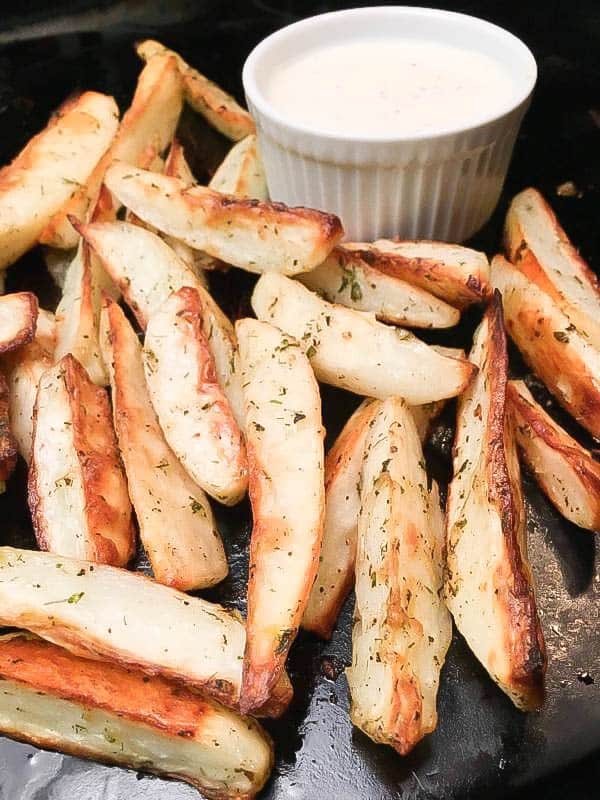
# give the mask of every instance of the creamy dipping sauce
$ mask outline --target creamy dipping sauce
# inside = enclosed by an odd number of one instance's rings
[[[508,106],[516,92],[509,73],[496,61],[483,53],[419,39],[373,38],[352,40],[311,50],[276,68],[266,84],[266,96],[274,107],[291,122],[336,134],[363,134],[381,136],[416,136],[454,127],[465,127],[483,120],[491,113]]]

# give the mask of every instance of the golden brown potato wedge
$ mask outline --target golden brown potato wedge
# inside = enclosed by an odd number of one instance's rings
[[[452,630],[450,616],[442,600],[443,538],[437,488],[430,494],[418,434],[410,411],[402,399],[391,398],[382,403],[375,416],[367,440],[361,487],[361,510],[359,515],[356,560],[356,600],[352,642],[352,665],[347,671],[351,700],[352,722],[375,741],[391,745],[401,754],[408,753],[423,736],[435,729],[437,722],[436,700],[440,673],[451,638]]]
[[[17,260],[23,253],[35,244],[44,228],[52,218],[88,178],[114,138],[118,123],[118,110],[113,98],[94,92],[86,92],[78,97],[67,101],[53,116],[44,130],[32,139],[10,165],[0,170],[0,267],[5,267]]]
[[[118,665],[78,657],[50,643],[26,633],[12,633],[0,637],[0,730],[3,734],[43,747],[180,779],[196,787],[206,798],[251,798],[260,790],[268,778],[273,760],[271,741],[258,724],[161,677],[148,677]]]
[[[553,211],[540,192],[529,187],[513,198],[506,218],[504,235],[505,249],[509,260],[517,266],[527,277],[560,304],[564,304],[563,311],[579,329],[587,334],[595,347],[600,348],[600,281],[577,251],[560,225]]]
[[[228,569],[223,547],[208,500],[198,485],[191,480],[166,442],[152,406],[144,375],[140,342],[120,307],[107,297],[102,311],[100,342],[104,358],[109,370],[111,384],[114,425],[127,476],[129,494],[136,512],[142,543],[150,561],[155,579],[159,582],[184,591],[209,587],[219,582],[227,575]]]
[[[297,633],[317,570],[323,527],[324,502],[323,447],[324,430],[322,425],[319,389],[308,360],[299,347],[292,347],[289,337],[270,324],[245,318],[236,323],[242,368],[249,469],[249,490],[254,520],[250,549],[250,574],[248,588],[247,638],[240,706],[243,712],[258,708],[266,702],[284,667],[288,651]]]
[[[493,679],[518,708],[525,710],[539,707],[543,701],[546,660],[543,635],[537,613],[531,573],[527,557],[525,516],[514,432],[507,414],[506,397],[508,358],[500,298],[497,293],[475,335],[470,357],[479,368],[476,378],[459,400],[453,462],[454,476],[449,488],[447,507],[447,571],[445,583],[446,601],[458,628],[474,653]]]
[[[33,341],[15,351],[3,355],[1,366],[6,375],[9,393],[9,411],[10,429],[16,441],[19,453],[29,465],[31,455],[33,428],[33,414],[38,386],[42,375],[53,363],[53,356],[55,345],[55,328],[54,315],[39,308],[36,329]]]
[[[229,400],[233,412],[239,425],[243,420],[243,405],[239,375],[236,371],[237,348],[233,326],[209,293],[205,290],[195,274],[160,237],[141,227],[122,222],[109,223],[95,223],[79,226],[81,234],[91,247],[133,311],[140,326],[145,329],[150,317],[168,298],[172,292],[186,286],[197,289],[203,306],[202,320],[204,333],[208,341],[214,358],[219,381]]]
[[[361,395],[384,399],[390,396],[403,396],[412,405],[419,405],[458,395],[470,381],[475,368],[467,361],[441,355],[406,330],[390,327],[376,321],[374,315],[329,303],[299,283],[284,276],[273,273],[261,276],[252,294],[252,306],[258,318],[272,323],[295,339],[310,359],[318,379]]]
[[[94,385],[79,362],[69,353],[41,376],[35,404],[32,452],[28,481],[28,500],[37,541],[41,548],[56,554],[82,558],[86,560],[122,566],[126,565],[134,553],[135,535],[127,486],[112,425],[109,400],[105,390]]]
[[[233,146],[211,179],[209,186],[213,190],[240,198],[252,198],[264,201],[268,201],[268,193],[264,171],[258,151],[256,135],[251,134]]]
[[[0,546],[0,620],[4,625],[25,628],[77,655],[138,669],[148,675],[162,675],[199,690],[231,707],[238,704],[246,631],[239,615],[220,606],[157,583],[139,573],[47,553]],[[279,714],[291,698],[291,686],[284,672],[271,700],[269,714]]]
[[[548,498],[562,515],[578,526],[593,531],[600,531],[600,463],[594,460],[592,454],[571,437],[534,399],[524,382],[513,380],[508,383],[507,396],[517,441],[525,462]]]
[[[489,264],[485,254],[459,245],[427,241],[408,241],[378,240],[371,244],[357,243],[344,243],[344,247],[357,252],[365,262],[388,275],[398,278],[419,287],[458,308],[463,309],[469,305],[486,301],[491,295],[489,280]]]
[[[0,355],[32,342],[35,334],[38,312],[38,302],[36,296],[29,292],[20,292],[0,296]]]
[[[186,100],[193,109],[204,117],[210,124],[227,137],[235,141],[241,139],[255,131],[254,121],[248,112],[244,109],[228,94],[217,85],[186,63],[179,55],[153,40],[145,40],[137,45],[136,49],[139,56],[149,64],[157,56],[167,54],[176,58],[179,69],[183,78]]]
[[[182,81],[175,60],[166,56],[155,59],[141,71],[130,107],[123,117],[110,148],[88,178],[57,212],[40,235],[40,241],[58,248],[67,249],[75,247],[78,241],[78,235],[68,217],[81,221],[88,221],[89,211],[95,205],[107,168],[114,159],[136,165],[147,164],[149,159],[163,152],[173,138],[183,103]],[[117,209],[111,202],[112,214],[116,214]]]
[[[556,301],[501,256],[496,256],[492,262],[492,282],[502,295],[507,330],[528,364],[544,382],[560,403],[580,424],[600,439],[600,352],[570,320]]]
[[[460,311],[426,291],[399,278],[372,267],[362,259],[359,252],[338,245],[325,261],[314,270],[300,276],[301,282],[310,289],[317,292],[330,302],[337,303],[361,311],[373,312],[379,320],[409,327],[428,328],[445,328],[455,326],[460,318]]]
[[[333,215],[311,209],[286,207],[282,204],[235,198],[198,185],[190,187],[176,179],[134,168],[116,161],[105,174],[106,185],[119,201],[147,223],[195,248],[234,266],[256,273],[273,271],[290,275],[311,270],[324,260],[344,234],[339,219]]]
[[[359,407],[345,425],[325,459],[325,522],[318,571],[302,621],[302,627],[326,639],[330,638],[343,603],[354,582],[354,569],[357,526],[361,503],[360,499],[361,475],[365,446],[371,423],[381,406],[381,402],[367,399]],[[432,420],[440,413],[444,402],[410,407],[420,440],[424,442],[427,437]]]
[[[87,244],[82,239],[75,256],[66,273],[62,297],[56,309],[56,345],[54,357],[57,362],[65,355],[72,354],[86,370],[91,380],[102,387],[108,384],[108,373],[99,347],[99,319],[102,293],[110,288],[112,282]]]
[[[227,505],[236,505],[246,493],[248,482],[248,467],[243,437],[217,378],[214,360],[203,330],[203,306],[197,290],[189,287],[183,287],[171,295],[161,307],[150,317],[146,331],[143,353],[143,363],[149,395],[166,440],[191,478],[212,497]]]
[[[198,182],[195,178],[185,156],[185,152],[183,146],[179,140],[174,138],[171,144],[165,163],[164,174],[178,179],[191,186]]]
[[[9,388],[5,377],[2,371],[0,371],[0,494],[5,491],[5,483],[12,473],[16,464],[17,456],[17,444],[15,438],[10,429],[9,404]]]

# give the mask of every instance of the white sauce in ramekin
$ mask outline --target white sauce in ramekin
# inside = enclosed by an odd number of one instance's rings
[[[362,133],[370,135],[417,136],[453,126],[470,126],[486,119],[497,108],[506,106],[514,99],[515,89],[508,70],[485,53],[422,39],[382,38],[355,39],[311,49],[273,69],[265,87],[265,95],[274,108],[284,115],[290,122],[337,134]]]

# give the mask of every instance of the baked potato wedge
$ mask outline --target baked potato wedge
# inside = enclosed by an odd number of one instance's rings
[[[114,138],[118,123],[118,109],[113,98],[94,92],[87,92],[66,101],[51,118],[46,128],[31,140],[11,164],[0,171],[0,267],[5,267],[15,262],[20,256],[34,245],[50,220],[88,178]]]
[[[302,627],[326,639],[331,638],[332,632],[345,599],[353,585],[357,525],[361,503],[360,497],[361,475],[365,446],[372,422],[381,405],[380,401],[366,399],[349,419],[325,458],[325,512],[324,529],[318,571],[302,621]],[[427,438],[431,422],[440,412],[444,404],[440,402],[410,408],[421,443]]]
[[[531,368],[543,381],[559,402],[574,418],[596,438],[600,438],[600,352],[583,333],[571,321],[560,305],[548,294],[527,278],[525,274],[501,256],[496,256],[492,262],[492,283],[502,294],[507,331]]]
[[[146,331],[143,353],[143,363],[149,395],[166,440],[190,477],[212,497],[227,505],[236,505],[246,493],[248,482],[248,467],[243,437],[224,393],[218,381],[213,357],[203,330],[203,307],[197,288],[183,287],[171,295],[150,318]]]
[[[12,473],[16,464],[18,448],[16,440],[10,428],[10,420],[9,411],[10,407],[9,398],[9,388],[5,377],[2,371],[0,371],[0,495],[4,492],[6,487],[5,483]]]
[[[142,542],[149,559],[155,579],[160,583],[185,591],[209,587],[219,582],[227,575],[228,567],[221,539],[208,501],[203,491],[190,478],[166,442],[150,400],[143,369],[142,350],[139,340],[120,307],[107,297],[101,315],[100,342],[104,359],[108,367],[112,392],[113,419],[119,447],[126,471],[129,494],[136,513]]]
[[[408,327],[427,328],[447,328],[456,325],[460,318],[460,311],[428,292],[397,277],[374,268],[361,258],[360,252],[337,246],[325,261],[315,269],[298,277],[302,283],[328,300],[361,311],[373,312],[378,320]]]
[[[367,439],[361,486],[362,507],[359,515],[356,558],[356,601],[352,640],[352,664],[347,673],[351,697],[350,715],[353,723],[376,742],[388,744],[402,754],[408,753],[422,737],[435,729],[437,722],[436,700],[440,673],[452,635],[451,619],[442,598],[443,565],[443,535],[437,491],[429,492],[421,447],[412,415],[402,399],[391,398],[382,403],[376,414]]]
[[[274,273],[261,275],[252,294],[252,306],[258,318],[277,326],[296,340],[309,358],[319,380],[348,390],[360,395],[382,399],[391,396],[403,396],[412,405],[419,405],[457,395],[467,386],[475,369],[470,362],[441,355],[406,330],[387,326],[376,321],[373,315],[328,302],[296,281]]]
[[[537,708],[543,703],[546,658],[543,634],[537,613],[531,573],[527,558],[525,516],[515,438],[506,405],[508,358],[500,297],[497,292],[475,334],[470,357],[480,370],[459,400],[453,459],[454,473],[449,489],[447,504],[447,558],[445,584],[446,601],[458,628],[474,653],[493,679],[519,709],[526,710]]]
[[[42,375],[54,363],[53,356],[55,345],[55,328],[54,315],[39,308],[35,334],[32,342],[2,356],[0,367],[6,376],[8,387],[9,411],[9,428],[16,441],[18,450],[25,461],[30,464],[33,430],[33,415],[38,386]]]
[[[289,208],[282,204],[235,198],[198,185],[190,187],[177,179],[130,167],[122,162],[114,162],[105,175],[106,184],[119,201],[147,223],[164,233],[179,239],[191,246],[227,263],[255,273],[274,271],[290,275],[311,270],[324,260],[343,235],[342,223],[334,215],[306,208]]]
[[[390,276],[398,278],[421,288],[461,310],[471,304],[484,302],[492,295],[489,280],[489,263],[485,254],[460,245],[428,241],[398,241],[381,239],[371,244],[357,243],[344,243],[344,247],[357,253],[366,263]]]
[[[273,761],[271,741],[257,723],[158,676],[149,677],[114,663],[104,663],[76,656],[50,643],[26,633],[12,633],[0,637],[0,732],[38,746],[176,778],[193,784],[206,798],[252,798],[267,781]]]
[[[248,112],[239,105],[229,94],[185,62],[178,54],[153,40],[145,40],[136,46],[137,54],[149,64],[156,57],[164,54],[175,57],[183,79],[186,101],[195,111],[203,116],[217,130],[230,139],[236,141],[245,137],[255,131],[254,121]]]
[[[56,309],[56,346],[54,356],[56,362],[69,353],[73,355],[85,369],[93,383],[104,387],[109,382],[107,370],[99,347],[99,321],[102,293],[111,289],[112,282],[102,267],[98,259],[85,242],[81,239],[76,254],[66,273],[62,297]]]
[[[76,247],[78,240],[78,235],[71,222],[70,217],[83,222],[89,219],[89,211],[95,206],[102,184],[106,170],[114,159],[136,165],[146,164],[167,148],[174,135],[183,104],[183,90],[181,77],[174,58],[160,56],[145,67],[140,73],[131,105],[123,117],[110,148],[99,162],[88,178],[56,213],[42,232],[40,238],[41,243],[64,249]],[[116,215],[117,207],[111,202],[112,214]]]
[[[145,329],[152,314],[159,309],[172,293],[184,286],[195,288],[198,292],[202,303],[203,330],[214,358],[218,379],[229,400],[233,412],[239,425],[243,420],[243,405],[239,375],[236,371],[237,348],[233,326],[194,273],[159,236],[139,226],[121,222],[108,223],[93,223],[79,226],[78,230],[100,260],[103,266],[122,293],[141,327]]]
[[[229,706],[238,705],[246,631],[239,615],[207,601],[159,584],[139,573],[47,553],[0,546],[0,620],[3,625],[25,628],[79,656],[111,662],[139,670],[147,675],[159,675],[174,679],[206,694]],[[281,712],[290,699],[293,690],[284,672],[265,712],[276,715]],[[109,602],[109,598],[118,598],[118,603]]]
[[[525,462],[541,488],[551,502],[564,517],[580,527],[594,531],[600,531],[600,463],[593,459],[592,454],[574,439],[536,402],[523,381],[508,381],[507,392],[508,404],[519,449]]]
[[[209,188],[222,193],[232,195],[239,198],[252,198],[264,201],[268,201],[268,191],[263,166],[258,151],[256,135],[251,134],[238,142],[233,146],[214,174],[209,184]]]
[[[28,478],[28,501],[36,537],[40,548],[56,554],[120,566],[127,565],[135,550],[135,534],[126,482],[112,424],[109,399],[105,390],[93,384],[84,369],[72,355],[68,354],[41,376],[35,403],[32,452]]]
[[[19,292],[0,295],[0,355],[30,343],[33,339],[35,334],[38,314],[38,302],[36,296],[29,292]]]
[[[308,359],[289,337],[273,326],[253,319],[244,319],[236,322],[244,391],[249,472],[249,490],[254,520],[250,546],[250,568],[248,590],[247,636],[240,707],[243,712],[258,708],[267,701],[283,670],[287,654],[299,628],[317,570],[323,527],[324,503],[323,445],[324,433],[319,390]]]
[[[507,257],[533,282],[563,307],[564,312],[578,329],[585,332],[595,347],[600,349],[600,281],[570,241],[551,208],[539,191],[529,187],[513,198],[505,222],[504,241]]]

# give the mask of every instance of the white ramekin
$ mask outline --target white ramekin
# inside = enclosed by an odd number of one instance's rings
[[[537,75],[536,63],[529,49],[516,37],[497,26],[474,17],[440,10],[395,6],[354,9],[312,17],[283,28],[262,41],[250,54],[243,69],[243,83],[249,108],[255,120],[271,198],[292,205],[310,206],[339,214],[349,240],[370,240],[380,237],[424,238],[460,242],[472,235],[488,220],[498,201],[522,118],[526,112]],[[515,86],[514,99],[508,106],[500,106],[475,125],[463,127],[457,107],[456,123],[434,135],[389,138],[374,136],[335,135],[289,121],[271,105],[264,91],[269,75],[285,61],[322,44],[332,44],[358,38],[394,35],[432,40],[480,51],[500,61],[510,73]]]

